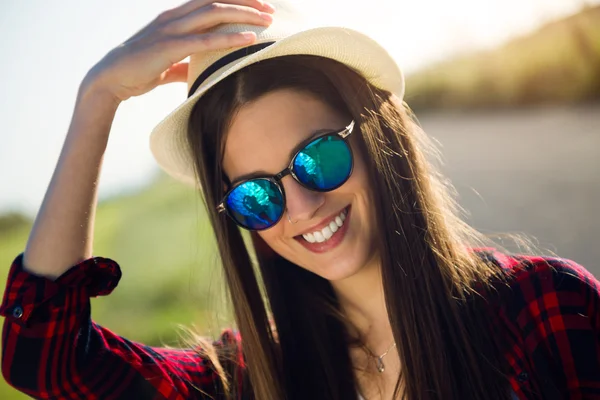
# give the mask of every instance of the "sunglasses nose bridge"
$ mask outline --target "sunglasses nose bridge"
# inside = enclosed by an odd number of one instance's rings
[[[273,178],[277,183],[281,184],[281,181],[285,176],[290,175],[292,174],[291,167],[288,167],[279,173],[273,176]]]
[[[283,178],[279,183],[285,192],[287,212],[292,220],[309,220],[325,202],[325,193],[311,190],[306,188],[296,181],[292,175],[290,175]]]

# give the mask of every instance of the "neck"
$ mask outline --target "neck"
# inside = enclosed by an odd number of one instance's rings
[[[351,325],[350,329],[357,329],[362,341],[373,354],[379,355],[386,351],[393,342],[393,336],[386,309],[381,274],[381,266],[378,260],[367,264],[357,273],[343,280],[331,282],[340,304],[341,310],[349,321]]]

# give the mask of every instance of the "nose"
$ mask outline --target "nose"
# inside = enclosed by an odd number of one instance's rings
[[[289,218],[294,221],[308,220],[314,216],[319,208],[324,204],[325,200],[324,193],[311,190],[304,187],[294,180],[290,175],[281,180],[286,196],[286,205]]]

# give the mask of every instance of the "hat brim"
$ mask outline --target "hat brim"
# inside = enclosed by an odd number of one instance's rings
[[[333,59],[345,64],[361,73],[369,82],[377,87],[387,90],[402,98],[404,94],[404,77],[397,63],[385,49],[365,34],[348,28],[336,27],[320,27],[302,31],[278,40],[273,44],[230,65],[225,66],[213,74],[197,89],[195,93],[167,116],[154,128],[150,136],[150,150],[161,167],[174,178],[188,185],[199,187],[194,170],[194,162],[189,150],[186,136],[191,111],[198,100],[204,93],[225,78],[249,65],[265,59],[288,55],[314,55]]]

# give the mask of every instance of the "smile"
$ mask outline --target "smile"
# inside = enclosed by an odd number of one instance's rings
[[[312,243],[321,243],[329,240],[338,229],[342,227],[344,222],[346,218],[346,210],[344,209],[341,213],[332,220],[331,220],[329,224],[322,229],[311,233],[303,234],[302,236],[307,242]]]
[[[329,218],[319,225],[312,228],[308,231],[295,237],[298,242],[309,251],[317,253],[324,253],[336,247],[342,242],[349,227],[349,220],[351,207],[349,206]]]

